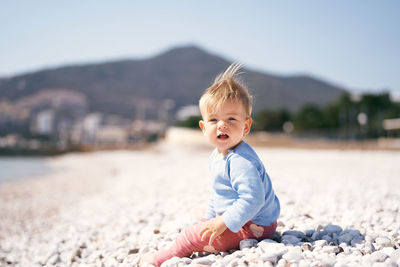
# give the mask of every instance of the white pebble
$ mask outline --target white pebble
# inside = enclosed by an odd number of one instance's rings
[[[301,249],[304,251],[310,251],[312,250],[312,246],[311,243],[306,243],[308,242],[304,243],[301,245]]]
[[[277,264],[276,267],[285,267],[287,263],[288,262],[284,259],[280,259]]]
[[[390,239],[389,239],[386,237],[379,237],[375,239],[375,241],[378,245],[385,246],[389,245],[391,243]]]
[[[261,254],[260,259],[265,262],[269,262],[273,264],[276,264],[278,260],[278,256],[275,254]]]
[[[395,250],[393,247],[385,247],[381,249],[380,252],[381,252],[389,256],[391,256]]]
[[[371,254],[371,260],[374,262],[384,262],[388,257],[389,256],[379,251],[376,251]]]
[[[315,241],[315,246],[318,247],[322,247],[327,245],[327,241],[325,240],[319,240]]]
[[[228,267],[232,267],[240,265],[239,264],[239,259],[235,258],[231,261],[230,261],[228,265],[225,265]]]
[[[192,264],[196,264],[211,265],[215,262],[215,258],[213,259],[214,258],[204,257],[199,257],[201,258],[197,258],[192,260]]]
[[[282,258],[289,262],[293,261],[297,262],[303,258],[301,251],[299,247],[289,247],[288,250],[288,252],[283,255]]]
[[[334,265],[336,261],[335,257],[332,257],[328,255],[326,256],[324,256],[321,260],[322,265],[325,266],[332,266]]]
[[[397,263],[392,260],[391,258],[387,258],[384,263],[385,263],[386,266],[394,267],[398,267]]]
[[[341,249],[337,246],[324,246],[322,249],[323,252],[330,253],[338,253],[340,250]]]
[[[391,259],[399,265],[400,265],[400,249],[396,249],[390,256]]]
[[[233,253],[231,254],[236,258],[240,258],[244,256],[245,254],[245,252],[241,250],[238,250]]]

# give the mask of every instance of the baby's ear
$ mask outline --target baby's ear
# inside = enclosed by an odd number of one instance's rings
[[[199,126],[203,132],[204,134],[205,130],[204,121],[202,120],[199,121]]]
[[[247,117],[249,118],[246,118],[244,130],[244,135],[246,135],[250,132],[251,126],[253,121],[251,117]]]

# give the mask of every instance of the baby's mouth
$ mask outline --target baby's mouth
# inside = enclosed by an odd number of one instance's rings
[[[229,138],[230,137],[226,134],[221,134],[217,135],[217,138],[220,140],[225,140]]]

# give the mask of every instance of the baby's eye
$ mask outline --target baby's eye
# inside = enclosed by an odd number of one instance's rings
[[[212,118],[208,120],[210,121],[208,122],[214,122],[218,121],[214,118]]]
[[[229,120],[237,120],[233,117],[230,117]]]

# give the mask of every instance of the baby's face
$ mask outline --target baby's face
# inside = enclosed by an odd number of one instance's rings
[[[204,114],[203,120],[199,122],[200,127],[210,143],[218,149],[219,153],[224,156],[228,153],[228,149],[232,149],[240,143],[245,135],[249,133],[252,121],[246,114],[242,103],[238,101],[227,101],[219,106],[217,109],[212,112]]]

